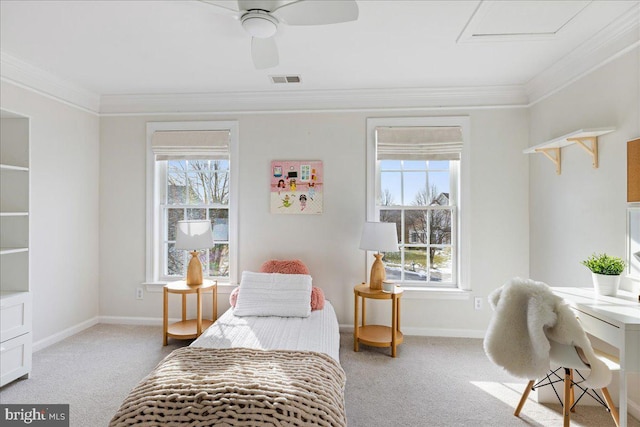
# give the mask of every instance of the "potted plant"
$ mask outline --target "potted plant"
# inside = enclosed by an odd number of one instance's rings
[[[594,253],[581,263],[586,266],[591,270],[594,287],[597,293],[601,295],[606,295],[615,296],[618,289],[621,275],[625,267],[625,263],[621,258],[610,256],[606,254],[596,254]]]

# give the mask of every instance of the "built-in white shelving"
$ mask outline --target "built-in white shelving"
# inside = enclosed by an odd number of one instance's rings
[[[32,332],[31,307],[31,297],[29,277],[29,212],[30,208],[29,131],[29,119],[18,115],[0,110],[0,297],[0,310],[2,321],[0,325],[0,387],[18,378],[28,376],[31,370]]]
[[[1,164],[0,162],[0,170],[15,171],[28,172],[30,168],[26,167],[13,165],[5,164]]]
[[[20,248],[0,248],[0,255],[3,255],[15,253],[27,252],[28,250],[28,248],[24,247]]]
[[[556,167],[556,173],[561,175],[561,149],[570,145],[577,144],[587,152],[592,157],[592,164],[594,168],[598,168],[598,137],[615,131],[615,128],[608,127],[605,128],[581,129],[540,144],[528,148],[524,150],[525,154],[539,153],[542,154],[554,163]]]

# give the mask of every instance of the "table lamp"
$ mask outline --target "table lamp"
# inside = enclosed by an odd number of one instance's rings
[[[175,249],[189,250],[192,256],[187,268],[186,283],[190,286],[197,286],[203,284],[202,265],[198,256],[198,250],[210,248],[214,246],[210,220],[191,220],[187,221],[178,221],[176,228],[176,242]]]
[[[383,255],[379,252],[394,252],[398,251],[396,227],[396,223],[372,222],[365,222],[360,243],[360,249],[366,250],[377,251],[378,253],[374,254],[375,260],[371,269],[369,285],[371,290],[382,290],[382,283],[386,277],[385,269],[382,260]]]

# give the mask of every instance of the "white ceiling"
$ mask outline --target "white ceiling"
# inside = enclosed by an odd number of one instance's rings
[[[258,93],[279,91],[391,90],[413,88],[478,88],[529,85],[575,52],[588,52],[627,17],[638,20],[640,1],[406,1],[358,0],[360,17],[356,22],[310,27],[280,26],[276,38],[280,54],[280,66],[265,70],[254,70],[250,53],[250,38],[235,19],[218,11],[216,7],[196,0],[130,1],[24,1],[0,0],[0,48],[2,52],[3,78],[16,81],[16,67],[56,78],[96,95],[156,95],[198,93]],[[301,75],[302,84],[273,85],[270,75]]]

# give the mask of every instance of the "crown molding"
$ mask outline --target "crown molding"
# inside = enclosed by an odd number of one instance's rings
[[[102,95],[100,113],[104,115],[139,114],[149,113],[242,112],[311,111],[433,108],[504,106],[521,106],[527,103],[527,98],[521,86],[493,86],[488,87],[436,88],[366,89],[313,91],[228,92],[222,93],[165,94],[131,95]]]
[[[0,52],[0,76],[2,80],[34,91],[63,102],[67,104],[91,113],[96,114],[99,112],[100,104],[100,99],[99,95],[86,90],[71,82],[58,77],[46,71],[25,62],[5,52]]]
[[[523,85],[475,87],[423,88],[331,90],[306,91],[302,90],[276,90],[265,92],[238,92],[124,95],[98,95],[25,62],[5,52],[0,52],[0,78],[4,81],[29,89],[91,113],[108,116],[117,115],[221,113],[328,111],[364,111],[397,109],[408,110],[431,110],[466,108],[514,108],[531,106],[567,86],[605,64],[626,53],[640,45],[640,5],[636,4],[618,19],[567,55]]]
[[[525,84],[524,89],[529,100],[529,105],[535,104],[557,92],[563,88],[580,79],[600,67],[632,50],[640,45],[640,4],[636,4],[623,15],[558,61]]]

